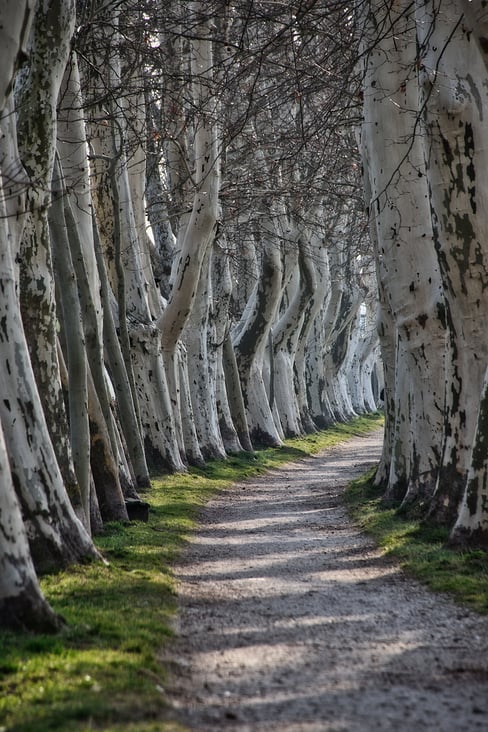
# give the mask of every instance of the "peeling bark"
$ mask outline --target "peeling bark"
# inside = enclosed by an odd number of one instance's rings
[[[243,316],[243,326],[237,333],[233,343],[240,375],[242,392],[252,444],[262,444],[270,446],[279,446],[282,442],[273,417],[263,377],[263,367],[270,329],[279,307],[282,290],[282,265],[280,252],[277,246],[273,229],[268,240],[263,241],[261,254],[262,260],[260,277]]]
[[[455,522],[470,468],[471,454],[475,438],[476,420],[488,356],[488,340],[484,323],[488,320],[488,227],[486,216],[480,214],[488,209],[488,153],[486,141],[487,88],[480,80],[487,74],[484,62],[463,20],[463,3],[457,0],[444,0],[439,11],[433,3],[418,3],[417,15],[421,63],[419,77],[424,113],[424,140],[435,243],[443,284],[446,303],[445,313],[450,349],[447,371],[446,407],[444,411],[445,439],[440,472],[430,518],[448,525]]]
[[[382,314],[382,343],[385,365],[385,447],[390,454],[383,462],[383,469],[388,468],[385,499],[428,503],[434,491],[438,472],[443,430],[445,347],[445,328],[442,286],[434,244],[418,118],[418,86],[414,71],[417,54],[413,8],[405,2],[391,8],[372,2],[366,24],[364,119],[361,133],[366,195],[370,213],[371,235],[374,244]]]
[[[17,217],[12,217],[12,201],[18,206],[17,215],[22,211],[23,197],[18,190],[16,196],[12,197],[12,180],[20,184],[22,171],[16,147],[15,129],[13,123],[13,108],[11,91],[18,54],[24,45],[32,17],[32,5],[26,2],[4,4],[0,12],[0,45],[2,52],[0,67],[0,114],[5,114],[1,121],[1,138],[9,137],[9,144],[2,143],[1,151],[0,184],[0,309],[2,325],[0,335],[0,349],[4,360],[6,352],[13,356],[12,348],[4,345],[9,341],[14,323],[21,327],[19,304],[16,294],[16,288],[12,286],[14,268],[11,246],[15,255],[22,231]],[[62,619],[54,613],[41,593],[31,557],[30,550],[18,500],[15,493],[3,431],[3,424],[0,426],[0,627],[9,629],[48,632],[57,631],[63,624]],[[7,392],[3,391],[2,403],[6,406]],[[13,179],[4,176],[4,165]],[[12,310],[17,310],[17,315],[13,317]],[[8,358],[4,366],[10,365]]]
[[[68,428],[64,405],[56,346],[56,334],[57,320],[48,215],[56,142],[56,105],[69,53],[75,21],[74,0],[56,0],[50,4],[38,3],[29,46],[28,61],[17,76],[15,95],[18,118],[17,126],[20,155],[30,181],[27,190],[26,214],[19,256],[22,317],[37,385],[42,400],[43,410],[63,477],[70,492],[76,493],[77,487],[71,459]]]

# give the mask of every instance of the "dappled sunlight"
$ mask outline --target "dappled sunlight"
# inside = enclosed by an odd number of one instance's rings
[[[481,647],[473,632],[472,649],[457,642],[452,623],[452,611],[412,582],[348,520],[341,496],[344,484],[371,465],[375,453],[360,438],[338,451],[276,470],[259,480],[248,481],[215,498],[202,513],[200,528],[189,544],[186,557],[177,567],[181,612],[174,662],[185,670],[176,682],[172,697],[177,709],[185,709],[184,718],[199,732],[213,732],[217,729],[268,732],[360,732],[375,730],[410,732],[427,713],[432,715],[432,729],[443,729],[437,711],[449,703],[453,732],[462,728],[465,701],[456,668],[473,669],[473,648]],[[482,645],[488,658],[488,631]],[[463,614],[458,622],[476,624]],[[479,681],[480,692],[485,678],[478,669]]]

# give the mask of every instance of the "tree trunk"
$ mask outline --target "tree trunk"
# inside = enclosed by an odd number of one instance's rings
[[[160,169],[161,155],[155,141],[159,139],[162,123],[159,119],[155,108],[157,104],[150,98],[146,98],[146,113],[148,133],[147,144],[146,185],[145,193],[146,197],[147,215],[154,238],[157,262],[153,266],[156,280],[163,297],[167,299],[170,293],[170,285],[171,265],[175,254],[176,238],[172,228],[167,203],[166,204],[167,195],[163,183],[162,174]]]
[[[13,270],[13,257],[8,247],[12,246],[16,255],[21,233],[20,217],[11,214],[22,214],[24,198],[20,190],[12,197],[11,183],[15,180],[18,187],[21,182],[22,172],[16,146],[14,118],[11,90],[19,51],[23,48],[28,34],[33,13],[32,3],[27,2],[7,3],[0,11],[0,44],[1,52],[0,75],[0,115],[6,114],[1,121],[1,138],[10,140],[8,144],[2,144],[1,154],[2,166],[0,170],[0,294],[0,313],[10,313],[3,322],[12,321],[11,309],[17,306],[17,323],[20,325],[19,304],[11,285]],[[62,621],[52,610],[41,593],[33,565],[21,512],[14,489],[2,426],[0,422],[0,538],[0,626],[4,628],[46,632],[55,631],[61,627]],[[2,329],[0,340],[0,351],[9,335],[8,329]],[[4,164],[12,178],[4,180]],[[7,401],[7,392],[3,391],[3,402]],[[16,212],[11,209],[14,204],[17,208]],[[11,302],[9,296],[15,295]]]
[[[488,463],[487,459],[488,451],[488,368],[485,373],[479,408],[471,458],[466,484],[458,516],[450,538],[451,544],[455,546],[481,547],[486,549],[488,545]],[[480,0],[464,0],[461,5],[470,28],[477,41],[485,67],[488,71],[488,12],[485,7],[485,3]]]
[[[310,433],[316,431],[316,426],[313,420],[308,395],[307,372],[307,360],[310,348],[310,343],[314,324],[327,298],[327,290],[329,286],[329,267],[327,251],[322,238],[318,233],[311,231],[309,238],[310,253],[305,262],[308,271],[307,280],[309,284],[309,297],[304,309],[303,322],[295,360],[295,371],[296,389],[301,421],[306,432]],[[320,207],[318,217],[323,218],[323,212]]]
[[[90,517],[90,441],[88,417],[87,366],[82,318],[77,282],[72,260],[64,212],[63,198],[65,190],[62,180],[62,171],[57,160],[54,169],[54,182],[57,189],[53,193],[52,203],[49,210],[49,222],[52,247],[54,268],[59,284],[58,290],[60,305],[59,312],[62,317],[62,333],[65,346],[68,377],[68,400],[70,435],[70,443],[77,480],[80,488],[83,508],[83,521],[88,531],[90,531],[89,521]]]
[[[212,298],[211,268],[212,264],[212,248],[209,248],[203,261],[194,304],[186,326],[183,338],[188,353],[188,373],[195,424],[200,446],[204,459],[225,459],[226,454],[219,427],[216,394],[216,363],[215,354],[212,347],[213,333],[210,329],[210,313]]]
[[[15,493],[8,465],[8,458],[2,431],[0,426],[0,480],[2,487],[0,494],[0,628],[21,631],[54,632],[60,629],[64,624],[63,620],[53,612],[41,592],[31,558],[29,547],[20,509]]]
[[[386,401],[386,426],[390,456],[386,498],[428,506],[436,484],[443,431],[445,338],[444,307],[439,270],[433,242],[424,163],[418,125],[417,81],[413,72],[417,51],[414,33],[413,9],[406,2],[389,9],[374,1],[370,6],[367,24],[364,87],[364,119],[361,137],[372,238],[376,251],[377,275],[384,296],[383,315],[392,319],[393,333],[386,332],[383,341],[387,366]]]
[[[247,424],[244,419],[244,429],[247,434],[244,440],[246,447],[240,442],[228,397],[224,363],[224,345],[229,333],[231,323],[229,314],[232,294],[232,281],[230,273],[229,253],[225,250],[225,239],[222,243],[218,242],[214,244],[212,260],[212,282],[213,302],[211,312],[212,335],[209,347],[211,351],[215,371],[216,389],[216,404],[221,436],[227,453],[234,453],[250,448],[250,440],[247,428]],[[234,386],[240,390],[240,386],[237,372],[233,372],[237,377]]]
[[[469,473],[476,428],[476,423],[488,355],[488,339],[485,326],[488,315],[488,220],[484,213],[488,208],[488,156],[485,123],[488,91],[482,81],[487,73],[477,45],[470,40],[470,31],[463,20],[463,9],[461,0],[445,0],[439,13],[435,3],[417,3],[417,23],[421,62],[419,77],[424,113],[424,141],[435,242],[444,288],[450,355],[447,365],[447,401],[443,416],[446,431],[440,471],[430,517],[447,525],[455,523]]]
[[[102,304],[104,341],[108,365],[114,390],[117,409],[121,425],[135,477],[137,486],[146,488],[150,484],[140,425],[129,380],[120,346],[112,313],[112,304],[113,294],[110,289],[97,227],[93,216],[93,236],[95,255],[100,281],[100,291]]]
[[[83,115],[83,102],[77,56],[73,53],[67,66],[60,95],[58,126],[58,152],[67,188],[64,198],[64,212],[78,285],[88,360],[109,436],[113,455],[117,458],[119,439],[118,434],[119,426],[115,422],[110,403],[108,379],[104,364],[103,344],[111,338],[104,330],[104,317],[110,314],[104,313],[101,297],[102,291],[106,292],[106,283],[101,283],[101,276],[105,274],[105,268],[99,272],[95,247],[93,206],[90,187],[89,168],[87,164],[87,148],[86,133]],[[128,460],[136,477],[136,484],[141,487],[149,485],[149,477],[139,429],[135,428],[135,418],[127,420],[125,434],[128,449],[127,456],[118,455],[119,464]],[[110,312],[110,303],[105,296],[106,308]]]
[[[214,240],[217,227],[219,190],[220,186],[219,135],[213,91],[214,78],[211,19],[203,12],[203,3],[193,2],[190,9],[202,20],[198,25],[198,35],[191,43],[192,96],[198,114],[194,138],[195,163],[193,204],[190,216],[179,232],[180,249],[173,267],[170,295],[166,306],[157,323],[161,331],[163,354],[169,384],[176,388],[179,380],[184,387],[185,376],[182,383],[176,371],[179,345],[186,327],[191,327],[190,315],[196,305],[204,309],[208,307],[208,303],[198,303],[198,286],[200,279],[205,279],[204,263]],[[189,381],[193,369],[200,369],[202,364],[194,363],[189,365]]]
[[[2,300],[3,304],[0,309],[4,314],[3,336],[0,340],[0,392],[6,396],[0,401],[0,415],[6,442],[12,476],[24,514],[29,526],[29,538],[35,563],[39,569],[56,568],[87,558],[99,556],[85,530],[75,514],[67,495],[47,427],[32,369],[20,313],[15,262],[16,254],[13,238],[9,238],[12,250],[7,248],[7,234],[5,234],[4,244],[0,253],[0,272]],[[9,143],[13,144],[15,138],[9,137]]]
[[[16,0],[16,2],[3,2],[0,11],[0,37],[2,42],[0,60],[0,113],[2,115],[11,94],[19,60],[20,53],[26,53],[32,24],[34,18],[35,0]]]
[[[486,68],[488,69],[488,11],[486,8],[485,0],[461,0],[461,9],[464,15],[465,20],[477,42],[480,50],[481,56]]]
[[[241,381],[242,394],[245,406],[250,435],[253,443],[271,446],[279,446],[282,442],[273,417],[263,377],[264,360],[270,329],[278,310],[282,292],[282,269],[281,254],[274,238],[274,227],[273,230],[263,242],[261,254],[262,259],[260,277],[243,316],[243,325],[238,331],[233,343]]]
[[[303,434],[303,429],[295,387],[294,371],[296,354],[302,330],[306,305],[312,294],[311,280],[306,277],[310,275],[306,262],[307,257],[305,251],[306,244],[303,240],[304,232],[296,232],[296,243],[286,243],[286,247],[296,247],[295,262],[295,275],[289,286],[289,296],[288,304],[281,316],[273,327],[273,364],[274,398],[285,437],[294,437]]]
[[[97,503],[101,518],[104,522],[111,521],[129,521],[119,476],[119,469],[111,447],[111,441],[107,431],[107,424],[99,400],[90,370],[88,376],[88,407],[90,430],[90,449],[91,471],[97,498]]]
[[[191,65],[193,77],[193,95],[194,103],[201,116],[196,130],[194,143],[196,171],[194,176],[195,188],[192,210],[182,237],[181,248],[173,270],[171,293],[167,305],[158,321],[158,326],[161,330],[163,349],[165,359],[174,359],[177,344],[187,323],[197,296],[197,286],[208,249],[212,245],[217,226],[220,179],[218,137],[218,129],[214,115],[212,91],[213,75],[213,56],[210,21],[208,17],[199,26],[198,38],[192,41],[192,52]],[[192,2],[191,7],[197,15],[203,8],[199,2]],[[206,18],[203,11],[201,17]]]
[[[56,350],[56,333],[57,321],[51,247],[48,220],[48,212],[56,143],[57,100],[70,49],[75,20],[75,0],[55,0],[48,4],[38,3],[29,47],[28,62],[22,69],[16,82],[16,106],[18,110],[19,145],[22,161],[32,182],[27,191],[27,211],[20,252],[20,289],[22,316],[37,385],[42,399],[43,409],[62,474],[70,494],[76,495],[78,489],[71,459],[69,437]]]

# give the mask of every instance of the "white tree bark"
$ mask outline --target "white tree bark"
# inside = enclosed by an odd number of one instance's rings
[[[11,472],[25,516],[29,524],[29,537],[36,566],[43,567],[59,567],[87,557],[99,557],[90,538],[75,514],[67,494],[50,438],[31,364],[20,314],[17,273],[14,261],[17,255],[15,238],[4,232],[3,237],[4,242],[0,252],[0,279],[2,283],[2,311],[5,315],[3,333],[0,345],[0,392],[6,396],[0,402],[0,416],[8,452]],[[11,145],[16,139],[14,135],[3,139],[2,148],[8,138]],[[2,221],[7,221],[7,217],[1,216]]]
[[[304,241],[305,231],[297,231],[295,237],[296,241],[287,242],[285,246],[294,250],[295,268],[294,279],[289,283],[290,297],[287,307],[273,328],[273,364],[274,396],[281,424],[286,437],[293,437],[304,433],[304,429],[301,420],[299,405],[295,385],[294,371],[296,355],[301,337],[306,306],[313,294],[308,263],[309,255],[306,249],[308,244]]]
[[[361,136],[372,237],[376,249],[377,273],[385,299],[382,315],[393,318],[394,333],[382,337],[387,365],[386,406],[388,445],[390,456],[387,497],[408,501],[429,501],[436,483],[443,428],[445,339],[442,288],[433,239],[417,109],[417,81],[413,71],[417,52],[413,10],[407,2],[388,9],[381,2],[370,4],[366,36],[371,47],[366,56],[364,83],[364,120]]]
[[[26,534],[19,505],[15,493],[9,469],[7,453],[2,431],[0,426],[0,480],[2,487],[0,494],[0,627],[14,630],[48,632],[59,630],[63,624],[62,619],[53,612],[41,592],[31,558]]]
[[[295,360],[296,382],[296,389],[301,421],[307,433],[313,432],[316,428],[312,416],[309,401],[307,378],[307,360],[314,323],[327,300],[330,274],[327,251],[320,233],[311,230],[308,241],[309,255],[304,263],[307,269],[307,281],[309,285],[309,297],[304,309],[303,322]],[[321,207],[318,212],[318,217],[324,215]]]
[[[273,446],[279,446],[282,441],[272,414],[271,407],[263,376],[265,355],[270,329],[278,311],[282,293],[282,266],[281,253],[278,246],[273,221],[269,222],[270,233],[265,232],[261,247],[261,268],[260,277],[244,313],[242,327],[238,328],[233,343],[240,375],[242,391],[252,443]]]
[[[1,136],[4,140],[0,152],[0,277],[1,286],[0,313],[7,313],[20,306],[17,299],[10,301],[9,296],[17,293],[8,285],[14,275],[13,260],[10,247],[17,253],[22,227],[22,216],[24,200],[21,190],[23,173],[17,152],[12,97],[11,93],[18,53],[24,46],[28,34],[33,13],[32,2],[5,2],[0,9],[0,116],[6,113],[1,122]],[[15,629],[49,631],[60,629],[61,621],[53,612],[41,594],[32,560],[20,508],[14,489],[3,432],[0,413],[0,535],[0,626]],[[0,339],[0,352],[9,334],[8,330],[3,330]],[[17,313],[17,324],[21,324],[20,317]],[[4,403],[8,394],[3,391]],[[16,195],[12,196],[14,185],[16,189]]]
[[[316,318],[311,339],[311,346],[307,355],[307,378],[311,413],[314,422],[321,428],[329,426],[333,422],[346,420],[353,412],[344,378],[340,374],[340,369],[347,352],[347,338],[350,321],[354,316],[360,299],[352,274],[352,264],[348,259],[348,253],[345,241],[347,227],[346,220],[341,216],[334,226],[334,235],[328,249],[329,263],[329,281],[330,293],[320,315]]]
[[[239,438],[228,397],[224,361],[224,348],[226,340],[229,336],[231,324],[229,313],[233,287],[230,270],[229,254],[226,250],[226,240],[214,243],[212,259],[212,283],[213,301],[211,313],[211,322],[212,326],[210,348],[211,348],[215,371],[216,387],[216,406],[220,430],[226,453],[234,453],[252,448],[246,422],[243,424],[245,432],[243,443]],[[232,388],[241,388],[237,377],[234,381]],[[231,375],[229,368],[228,373],[230,379]],[[237,372],[233,371],[235,377]]]
[[[110,336],[104,332],[104,317],[110,314],[103,310],[101,295],[103,288],[97,262],[93,229],[94,213],[87,160],[88,147],[84,119],[81,82],[76,53],[72,52],[65,72],[58,105],[57,148],[66,185],[64,204],[66,222],[70,244],[74,248],[73,259],[76,268],[88,357],[95,387],[106,424],[113,454],[119,464],[127,462],[125,456],[117,455],[119,441],[117,430],[124,428],[124,437],[127,444],[127,458],[130,462],[135,475],[137,486],[148,486],[149,478],[140,431],[136,426],[135,414],[130,419],[125,415],[120,427],[115,424],[110,402],[108,378],[104,365],[103,344],[108,342]],[[127,400],[122,391],[121,399]],[[108,302],[107,311],[111,310]]]
[[[171,267],[175,254],[176,242],[176,237],[172,227],[167,203],[168,193],[164,177],[164,173],[161,169],[161,153],[157,142],[160,138],[161,113],[156,108],[156,103],[150,96],[146,100],[146,112],[148,123],[146,178],[146,186],[145,191],[148,221],[150,222],[156,253],[157,263],[154,267],[156,279],[162,294],[165,299],[169,298]]]
[[[82,520],[90,533],[90,433],[88,419],[87,363],[81,310],[76,275],[74,269],[64,212],[63,197],[65,190],[59,160],[56,159],[54,169],[54,184],[57,190],[53,191],[52,200],[48,215],[54,267],[60,283],[58,290],[60,303],[59,314],[63,322],[63,338],[65,345],[68,376],[68,390],[70,443],[76,475],[81,494],[83,510]]]
[[[488,369],[485,375],[477,419],[470,464],[465,487],[457,518],[450,537],[450,543],[457,546],[488,547]]]
[[[327,394],[326,371],[326,352],[334,324],[337,318],[342,297],[342,292],[336,281],[328,280],[332,287],[329,295],[313,323],[306,355],[306,379],[308,399],[310,414],[314,424],[321,429],[327,428],[336,420]]]
[[[0,350],[0,390],[5,396],[0,405],[0,416],[8,452],[11,472],[25,518],[28,522],[31,548],[36,565],[42,567],[58,567],[89,557],[99,557],[90,538],[75,514],[68,497],[51,441],[32,368],[20,312],[17,264],[22,227],[25,200],[17,188],[15,198],[11,187],[7,194],[11,206],[15,204],[17,208],[14,226],[3,232],[3,243],[0,253],[0,278],[2,282],[2,307],[4,327]],[[16,173],[10,184],[25,181],[19,156],[13,115],[9,114],[6,119],[10,125],[7,135],[1,136],[1,159],[8,162],[9,174]],[[13,214],[12,208],[6,209],[2,195],[2,220],[7,227],[7,214]],[[40,151],[40,156],[54,154],[49,145]],[[47,101],[51,101],[52,86],[48,83]],[[56,338],[49,344],[56,352]],[[51,285],[49,276],[45,285]],[[40,174],[47,172],[41,167]]]
[[[460,7],[464,15],[464,20],[478,43],[482,59],[488,69],[488,10],[484,0],[462,0]]]
[[[389,479],[392,456],[392,447],[395,443],[395,377],[396,355],[396,331],[392,314],[383,285],[378,277],[378,311],[377,326],[383,369],[383,383],[382,390],[383,410],[385,417],[385,422],[382,452],[378,468],[375,477],[375,485],[380,486],[389,486]],[[401,500],[403,496],[396,497]]]
[[[162,332],[162,339],[164,351],[170,352],[174,350],[186,324],[196,298],[196,287],[207,251],[213,240],[217,224],[220,177],[219,154],[214,106],[215,102],[211,93],[213,66],[213,57],[210,21],[206,19],[199,30],[199,36],[192,44],[191,68],[194,79],[193,90],[195,107],[202,112],[195,133],[195,191],[191,215],[184,232],[174,271],[171,293],[168,303],[158,322]],[[201,3],[195,2],[190,4],[195,13],[199,12]]]
[[[95,187],[94,196],[101,240],[108,276],[117,301],[119,340],[127,378],[130,385],[131,397],[143,438],[146,458],[156,468],[173,471],[185,468],[178,449],[175,421],[162,356],[159,332],[155,322],[161,313],[160,295],[155,283],[145,239],[139,240],[128,169],[129,163],[127,151],[133,141],[120,106],[111,103],[109,111],[96,99],[98,117],[94,114],[90,127]],[[109,68],[105,68],[109,88],[116,88],[123,82],[121,60],[117,51],[111,58]],[[118,10],[112,6],[111,26],[119,23]],[[92,95],[99,92],[99,79],[89,79],[93,86]],[[117,357],[116,348],[111,351],[111,370]],[[99,62],[98,50],[94,50],[93,63]],[[140,179],[141,171],[137,170],[136,180]],[[138,214],[140,220],[144,216],[143,211]],[[126,441],[131,445],[130,434]]]
[[[18,113],[17,125],[21,158],[30,180],[27,190],[27,210],[20,251],[20,290],[22,314],[36,380],[42,400],[44,412],[63,477],[73,497],[78,491],[72,463],[56,346],[56,311],[51,249],[47,212],[50,204],[50,194],[56,143],[57,100],[70,50],[75,21],[75,0],[55,0],[51,3],[38,2],[29,45],[28,62],[17,77],[15,94]]]
[[[94,217],[92,222],[93,226],[93,238],[94,250],[100,282],[100,290],[102,305],[104,343],[108,367],[110,371],[110,377],[106,376],[107,388],[113,384],[114,399],[119,419],[135,475],[137,485],[141,487],[147,487],[149,483],[149,478],[142,440],[141,427],[138,416],[133,393],[118,339],[112,311],[112,301],[114,297],[110,288],[101,246],[97,225]]]
[[[161,332],[163,355],[169,384],[175,388],[179,380],[176,371],[178,346],[186,326],[191,327],[190,316],[198,300],[198,282],[207,275],[202,269],[216,232],[218,213],[218,200],[220,185],[220,165],[219,130],[216,117],[217,111],[213,88],[214,81],[212,28],[210,20],[203,11],[202,2],[193,2],[190,9],[200,18],[198,35],[191,43],[191,63],[193,100],[198,113],[194,136],[195,171],[193,176],[194,188],[192,211],[187,222],[183,222],[179,237],[181,247],[174,264],[169,300],[157,322]],[[208,309],[209,301],[198,303],[200,308]],[[199,368],[196,363],[190,365],[190,382],[192,370]]]
[[[447,402],[443,417],[447,428],[438,483],[432,508],[432,517],[445,523],[455,522],[470,468],[472,447],[475,439],[476,421],[488,355],[488,340],[485,325],[488,315],[488,219],[482,213],[488,209],[488,155],[485,124],[487,110],[488,90],[483,80],[486,76],[486,69],[477,44],[472,42],[471,33],[463,18],[463,3],[457,0],[444,0],[439,7],[433,3],[419,3],[417,7],[417,23],[420,58],[419,76],[424,110],[424,139],[435,242],[444,286],[450,353],[447,368]]]
[[[212,262],[212,248],[209,248],[203,261],[195,299],[183,336],[188,355],[188,372],[194,419],[200,446],[204,459],[225,459],[226,453],[220,431],[217,410],[216,381],[217,379],[215,354],[212,347],[213,333],[210,322],[210,305],[213,299],[211,274]]]
[[[485,373],[478,414],[469,469],[465,488],[458,516],[451,535],[451,543],[455,545],[465,545],[486,547],[488,543],[488,447],[487,443],[488,429],[487,416],[488,394],[488,368]],[[469,27],[477,41],[485,68],[488,69],[488,13],[485,4],[482,0],[464,0],[461,5]]]

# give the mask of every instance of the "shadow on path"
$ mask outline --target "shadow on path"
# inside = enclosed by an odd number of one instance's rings
[[[366,732],[380,730],[431,730],[437,732],[488,730],[488,621],[432,594],[403,575],[396,565],[388,561],[348,519],[340,497],[345,485],[378,461],[382,435],[376,434],[355,438],[333,449],[240,484],[216,497],[203,511],[200,526],[177,570],[180,598],[177,642],[171,659],[175,673],[168,694],[178,719],[197,732],[228,730],[256,732]]]

